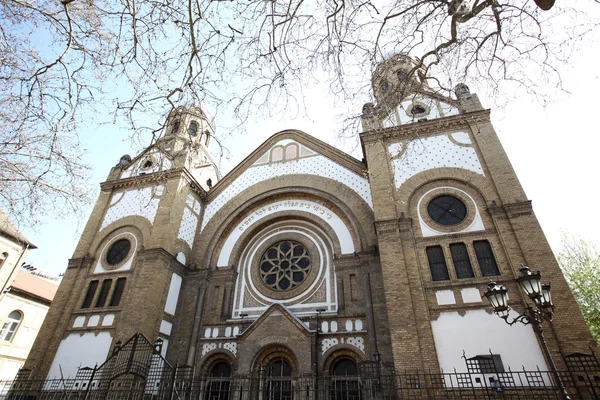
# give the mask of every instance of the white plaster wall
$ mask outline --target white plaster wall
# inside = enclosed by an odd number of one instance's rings
[[[361,196],[368,205],[372,208],[373,206],[369,183],[366,178],[349,170],[326,157],[320,155],[296,159],[291,161],[260,165],[251,167],[245,171],[233,182],[216,197],[206,208],[201,228],[202,230],[219,209],[220,209],[235,196],[244,190],[262,181],[275,177],[289,175],[313,175],[328,178],[339,182],[347,186]]]
[[[335,232],[340,245],[342,254],[352,254],[356,251],[351,233],[341,218],[332,211],[320,204],[310,201],[295,199],[268,204],[253,212],[245,219],[229,234],[219,254],[217,261],[217,266],[229,266],[229,257],[235,245],[246,230],[264,218],[273,213],[284,210],[293,211],[302,211],[317,216],[327,223]]]
[[[173,273],[166,302],[165,306],[164,311],[172,315],[175,315],[182,279],[178,274]]]
[[[481,294],[478,288],[472,287],[474,288],[465,288],[461,289],[461,296],[464,304],[465,303],[481,303],[482,299]]]
[[[89,332],[83,334],[73,333],[62,340],[57,351],[47,377],[48,379],[61,378],[61,368],[62,370],[62,378],[75,377],[78,367],[93,367],[100,364],[105,361],[112,342],[112,335],[108,332],[101,332],[97,333]]]
[[[435,292],[437,303],[439,305],[449,305],[456,304],[454,293],[452,290],[440,290]]]
[[[467,312],[462,317],[456,312],[441,313],[438,319],[431,322],[440,369],[446,372],[451,372],[455,369],[459,372],[466,372],[465,360],[461,358],[464,350],[466,357],[470,358],[479,355],[487,355],[491,352],[501,356],[505,369],[520,370],[524,367],[528,370],[548,370],[534,333],[531,327],[520,324],[509,326],[500,318],[494,314],[489,314],[484,310],[472,310]],[[517,315],[512,310],[513,317]]]
[[[165,320],[162,320],[161,323],[160,327],[159,332],[165,335],[169,336],[171,335],[172,325],[171,323]]]
[[[189,246],[192,249],[198,221],[201,210],[201,205],[199,200],[192,194],[188,194],[178,234],[178,238],[184,240]]]
[[[163,186],[153,187],[116,193],[112,196],[109,208],[100,229],[100,231],[110,224],[122,218],[129,216],[139,216],[146,219],[153,224],[161,197],[164,190]]]
[[[388,150],[392,163],[396,189],[400,188],[407,180],[419,173],[429,170],[448,167],[465,169],[484,176],[483,168],[473,147],[468,136],[465,132],[457,132],[450,135],[440,135],[426,138],[414,139],[406,143],[396,143],[389,145]],[[457,144],[451,140],[450,136],[462,144]]]

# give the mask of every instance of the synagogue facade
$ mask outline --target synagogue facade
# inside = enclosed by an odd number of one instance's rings
[[[161,354],[173,365],[194,365],[197,374],[252,375],[275,365],[290,376],[330,375],[342,370],[351,375],[362,362],[375,360],[396,371],[464,371],[466,359],[493,356],[494,364],[505,369],[548,370],[548,363],[530,325],[507,326],[482,296],[490,279],[507,287],[514,315],[524,311],[528,300],[514,282],[523,263],[551,282],[554,301],[560,306],[546,332],[550,350],[561,369],[561,354],[588,353],[593,341],[526,196],[490,122],[490,111],[462,84],[451,98],[429,88],[409,57],[398,55],[377,67],[372,82],[376,103],[363,106],[361,140],[363,159],[358,160],[304,132],[290,129],[273,135],[223,178],[208,151],[216,126],[205,108],[179,108],[170,114],[163,138],[134,158],[125,156],[109,173],[26,364],[39,379],[76,375],[80,367],[101,365],[118,345],[139,332],[152,341],[162,339]]]

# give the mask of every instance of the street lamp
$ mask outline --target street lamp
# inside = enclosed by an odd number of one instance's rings
[[[497,282],[489,282],[487,290],[484,295],[488,300],[492,306],[495,313],[511,326],[518,322],[527,325],[531,325],[542,346],[545,356],[549,363],[556,381],[562,393],[564,399],[570,399],[556,368],[543,333],[542,323],[545,321],[552,321],[553,312],[555,308],[551,298],[551,288],[550,284],[541,284],[541,272],[532,273],[528,267],[521,263],[520,275],[516,280],[521,290],[535,303],[536,309],[527,304],[526,312],[509,321],[508,290],[504,286],[495,284]]]

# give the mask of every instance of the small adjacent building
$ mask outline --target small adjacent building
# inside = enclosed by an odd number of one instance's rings
[[[18,270],[12,283],[0,297],[0,380],[10,380],[14,378],[19,370],[23,365],[31,349],[44,320],[58,287],[58,282],[22,270]]]

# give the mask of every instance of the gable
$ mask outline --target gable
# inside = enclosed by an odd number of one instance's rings
[[[121,174],[120,178],[122,179],[145,174],[149,174],[170,169],[171,167],[171,160],[167,155],[155,147],[150,147],[137,156]]]
[[[227,176],[215,187],[217,193],[207,204],[201,229],[205,227],[218,210],[238,194],[254,185],[266,180],[287,175],[304,175],[328,178],[343,184],[360,196],[372,209],[373,205],[369,183],[364,165],[346,154],[326,144],[300,132],[286,132],[274,136],[266,142],[235,170]]]

